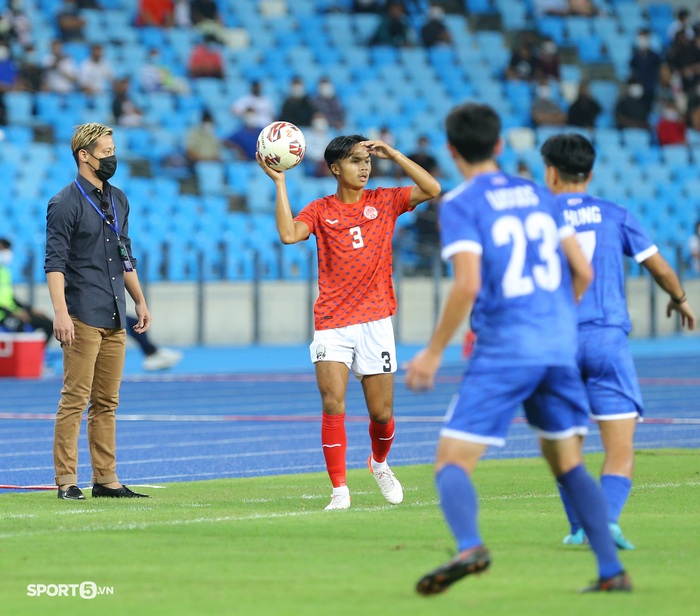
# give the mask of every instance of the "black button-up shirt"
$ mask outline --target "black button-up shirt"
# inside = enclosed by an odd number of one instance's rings
[[[63,272],[65,277],[65,295],[69,315],[92,327],[122,329],[126,326],[126,306],[123,265],[120,257],[117,234],[82,194],[74,181],[49,200],[47,214],[45,272]],[[128,234],[129,203],[123,191],[104,182],[105,193],[111,204],[113,198],[119,229],[119,236],[131,258],[131,243]],[[79,174],[76,179],[98,209],[104,193]],[[136,268],[136,261],[132,258],[132,264]]]

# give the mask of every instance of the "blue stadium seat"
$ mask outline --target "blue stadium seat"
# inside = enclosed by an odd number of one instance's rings
[[[550,38],[560,46],[564,46],[566,43],[565,23],[562,17],[552,16],[549,16],[540,18],[537,24],[537,28],[540,34]]]
[[[4,99],[7,112],[7,117],[9,125],[29,125],[34,123],[35,119],[33,115],[33,104],[34,106],[33,96],[30,92],[16,91],[5,92]]]
[[[216,161],[200,161],[195,164],[195,173],[197,178],[199,190],[203,195],[220,195],[226,193],[225,174],[225,168],[223,163]]]

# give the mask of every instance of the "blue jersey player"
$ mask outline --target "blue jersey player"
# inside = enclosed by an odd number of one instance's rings
[[[558,482],[564,486],[583,524],[598,563],[598,579],[587,591],[631,591],[631,583],[620,562],[607,526],[604,500],[596,481],[584,470],[581,437],[587,431],[588,413],[584,388],[576,364],[575,297],[580,297],[592,280],[592,270],[575,239],[573,228],[565,223],[550,192],[527,180],[501,173],[494,158],[501,152],[500,119],[490,106],[468,103],[452,110],[446,120],[448,149],[466,181],[446,195],[439,209],[443,258],[453,261],[454,280],[430,343],[408,365],[407,386],[415,391],[432,387],[445,348],[471,309],[471,326],[478,338],[458,393],[447,412],[436,453],[435,480],[443,512],[457,543],[457,556],[418,580],[417,591],[425,595],[438,594],[466,575],[478,573],[489,566],[491,558],[477,527],[477,497],[470,477],[488,445],[503,446],[511,420],[522,402],[529,425],[540,435],[542,452]]]
[[[694,329],[695,319],[678,277],[633,215],[621,206],[586,194],[595,158],[593,146],[584,136],[576,134],[559,134],[551,137],[543,144],[541,151],[546,166],[545,181],[553,193],[566,221],[576,229],[576,236],[595,272],[595,280],[578,306],[579,341],[578,362],[588,394],[593,419],[598,422],[605,455],[600,482],[607,507],[609,527],[617,546],[622,549],[633,549],[633,545],[625,538],[617,522],[631,490],[634,458],[633,438],[636,424],[643,412],[642,398],[627,339],[631,326],[626,303],[623,263],[626,256],[647,268],[658,285],[671,296],[667,309],[668,317],[674,312],[680,313],[682,324]],[[572,530],[564,540],[565,545],[586,543],[585,533],[565,492],[559,487]]]

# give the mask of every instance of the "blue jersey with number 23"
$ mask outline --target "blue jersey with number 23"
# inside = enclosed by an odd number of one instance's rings
[[[574,365],[577,342],[577,317],[569,268],[560,246],[560,239],[574,234],[573,228],[565,223],[560,209],[549,191],[527,180],[497,172],[479,175],[455,188],[445,196],[440,209],[440,222],[443,259],[447,260],[459,252],[471,252],[481,256],[482,286],[471,314],[471,328],[478,336],[471,362],[482,365],[505,366],[541,365],[545,366]]]

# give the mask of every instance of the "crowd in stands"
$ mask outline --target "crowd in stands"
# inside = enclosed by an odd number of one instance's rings
[[[38,130],[47,118],[54,134],[42,132],[42,140],[63,143],[79,108],[94,119],[128,129],[163,129],[164,142],[153,149],[150,174],[203,183],[199,163],[253,163],[259,129],[276,119],[291,121],[304,129],[308,150],[301,171],[308,179],[328,179],[322,151],[331,138],[348,130],[386,139],[442,169],[449,188],[452,172],[442,151],[441,118],[450,104],[473,96],[494,104],[504,116],[505,129],[575,127],[591,132],[612,129],[641,129],[649,133],[651,148],[684,145],[700,130],[700,9],[664,10],[665,21],[651,19],[652,11],[636,7],[636,28],[622,30],[623,4],[612,0],[406,0],[251,0],[243,4],[217,0],[8,0],[0,16],[0,125],[9,122],[4,96],[22,92],[31,94],[30,125]],[[580,46],[571,27],[603,20],[615,25],[616,49],[602,45],[597,56],[588,57],[597,33]],[[537,176],[537,160],[509,157],[510,171]],[[279,76],[271,79],[270,45],[279,49]],[[373,175],[393,178],[394,171],[378,161]],[[604,90],[589,66],[606,68]],[[370,83],[391,78],[375,97]],[[621,47],[626,47],[623,64],[613,62]],[[113,17],[108,34],[98,31]],[[507,26],[519,14],[520,25]],[[431,82],[421,83],[428,69]],[[298,18],[293,11],[308,11]]]

